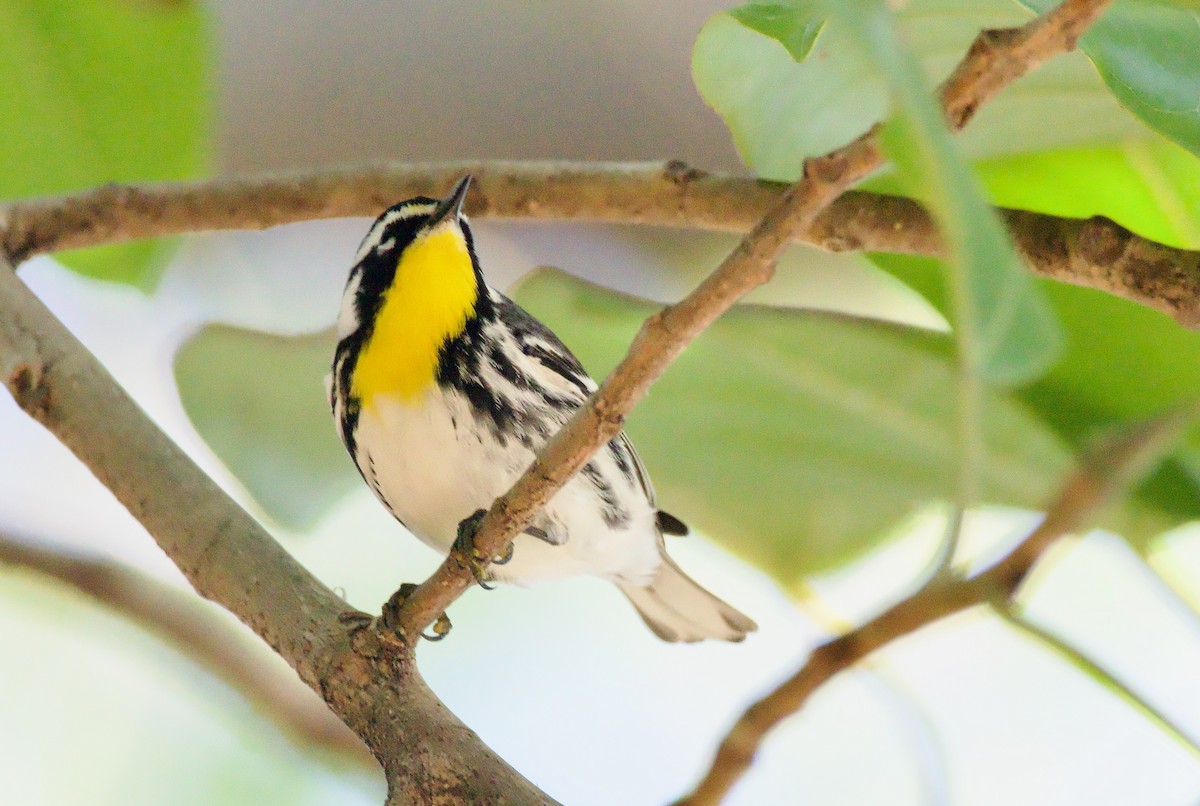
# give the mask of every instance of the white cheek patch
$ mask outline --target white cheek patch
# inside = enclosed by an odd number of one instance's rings
[[[377,247],[383,238],[386,229],[397,217],[397,213],[393,212],[387,214],[376,221],[361,243],[354,257],[354,265],[358,264],[372,251]]]

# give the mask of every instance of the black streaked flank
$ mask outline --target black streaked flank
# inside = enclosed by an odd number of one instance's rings
[[[607,448],[617,467],[624,477],[629,480],[631,484],[634,483],[633,471],[631,458],[625,449],[619,437],[609,441]]]
[[[618,498],[612,487],[592,461],[581,469],[582,475],[587,478],[594,488],[602,501],[601,514],[605,523],[609,528],[618,529],[628,528],[631,522],[631,514],[621,506]]]
[[[512,402],[491,388],[482,381],[480,370],[480,357],[485,351],[480,347],[485,341],[482,337],[483,316],[478,313],[484,306],[477,306],[477,315],[468,320],[463,332],[443,345],[439,355],[436,379],[440,386],[451,388],[464,395],[472,409],[487,423],[494,437],[502,447],[507,446],[507,437],[518,432],[515,427],[521,420],[521,414]]]

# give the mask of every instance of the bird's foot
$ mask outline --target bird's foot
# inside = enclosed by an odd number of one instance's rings
[[[341,623],[349,625],[354,631],[369,628],[391,634],[398,633],[401,625],[400,615],[404,602],[418,586],[413,583],[404,583],[384,604],[380,615],[374,617],[360,611],[353,610],[342,613],[339,617]],[[432,626],[432,634],[421,632],[422,637],[431,641],[440,641],[449,633],[452,625],[447,615],[443,612]]]
[[[401,625],[400,617],[403,604],[418,586],[413,583],[405,583],[384,603],[379,623],[388,630],[396,631]],[[440,641],[448,635],[452,626],[447,614],[442,613],[433,624],[432,628],[433,634],[422,632],[420,636],[430,641]]]
[[[502,566],[508,564],[512,559],[514,555],[514,545],[510,542],[507,547],[504,554],[492,560],[492,564]]]
[[[490,564],[504,565],[512,559],[513,547],[509,544],[504,554],[498,557],[490,557],[478,551],[475,546],[475,538],[487,511],[480,509],[459,523],[457,536],[452,549],[471,572],[477,583],[486,590],[491,590],[495,587],[489,583],[491,579],[487,569]]]

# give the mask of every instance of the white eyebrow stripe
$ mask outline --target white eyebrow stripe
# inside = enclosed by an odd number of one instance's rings
[[[368,254],[379,246],[388,227],[396,222],[419,215],[427,215],[435,209],[436,204],[428,202],[413,202],[404,205],[398,209],[390,210],[378,218],[362,242],[354,258],[354,264],[361,262]]]

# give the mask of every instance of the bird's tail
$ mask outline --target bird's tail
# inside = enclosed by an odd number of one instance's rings
[[[747,634],[758,629],[754,621],[703,588],[688,576],[664,553],[663,563],[649,584],[644,587],[626,583],[617,583],[620,589],[631,602],[647,625],[659,638],[669,642],[695,642],[708,638],[737,642],[744,640]]]

